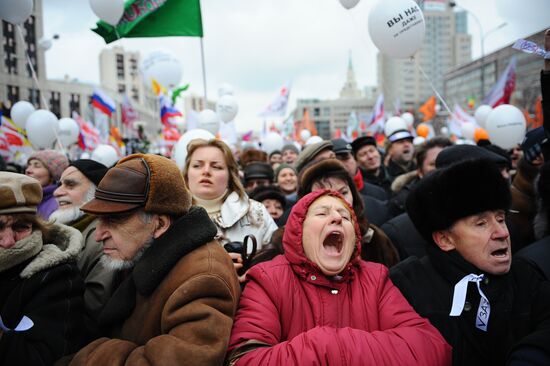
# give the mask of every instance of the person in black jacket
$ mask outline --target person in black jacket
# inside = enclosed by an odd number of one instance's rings
[[[453,348],[453,365],[546,365],[550,363],[550,285],[533,266],[522,260],[512,260],[510,237],[505,219],[511,200],[508,184],[494,164],[484,159],[464,161],[434,172],[422,179],[409,195],[407,202],[407,209],[411,219],[421,234],[429,243],[426,256],[421,259],[411,257],[392,268],[391,279],[419,314],[427,318],[438,329]]]
[[[86,329],[82,326],[84,319],[84,304],[83,299],[84,285],[75,261],[82,247],[82,236],[78,230],[62,225],[44,223],[37,215],[37,205],[42,201],[42,189],[38,181],[25,175],[8,172],[0,172],[0,365],[51,365],[62,356],[75,352],[87,341]]]

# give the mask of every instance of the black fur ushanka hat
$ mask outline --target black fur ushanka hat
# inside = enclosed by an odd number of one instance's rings
[[[412,221],[420,233],[428,242],[432,243],[432,232],[448,229],[458,220],[465,217],[491,210],[501,209],[507,211],[511,203],[511,197],[509,185],[503,177],[494,163],[481,159],[469,160],[454,164],[446,168],[436,170],[419,181],[410,193],[406,203],[407,211]]]

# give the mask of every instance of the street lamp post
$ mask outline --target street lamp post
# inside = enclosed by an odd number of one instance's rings
[[[463,7],[459,5],[454,1],[450,1],[449,4],[451,8],[458,7],[470,15],[476,22],[479,28],[480,36],[480,49],[481,53],[480,58],[480,79],[481,83],[480,92],[480,99],[483,100],[485,93],[485,82],[484,61],[485,53],[484,42],[486,37],[491,34],[507,25],[507,22],[504,22],[497,26],[498,27],[493,28],[486,32],[483,31],[483,28],[479,19],[474,13]]]

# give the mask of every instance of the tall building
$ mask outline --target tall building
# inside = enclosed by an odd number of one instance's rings
[[[543,67],[543,59],[536,55],[524,53],[513,49],[510,44],[483,57],[450,70],[444,76],[444,91],[447,103],[452,107],[456,103],[466,109],[468,97],[474,98],[478,107],[483,99],[481,96],[481,73],[483,68],[484,80],[484,96],[488,94],[508,65],[512,56],[516,56],[516,85],[510,102],[519,107],[524,108],[532,112],[534,111],[534,103],[541,94],[540,85],[540,71]],[[540,45],[544,44],[544,29],[524,39]]]
[[[43,37],[43,0],[34,0],[34,7],[32,15],[22,26],[22,36],[19,32],[18,27],[2,20],[0,30],[0,37],[3,47],[0,48],[0,58],[3,62],[0,66],[0,101],[12,105],[18,101],[25,100],[34,104],[36,108],[47,108],[59,118],[72,116],[73,110],[88,119],[94,119],[90,104],[95,85],[80,82],[67,76],[62,80],[54,80],[48,79],[46,73],[45,54],[46,50],[40,46],[39,40]],[[148,130],[153,131],[160,129],[160,119],[158,113],[158,101],[153,100],[148,105],[143,93],[137,83],[139,76],[137,72],[138,63],[134,64],[131,57],[124,64],[125,76],[123,85],[130,93],[137,92],[131,95],[136,97],[134,107],[140,119],[145,122]],[[123,97],[118,93],[119,89],[117,69],[118,64],[114,63],[110,66],[104,65],[101,70],[103,74],[100,87],[117,103],[117,118],[112,122],[117,123],[120,119],[120,105]],[[30,69],[27,65],[27,53],[36,71],[39,88],[33,78]],[[112,71],[107,70],[112,66]]]
[[[393,59],[381,53],[378,54],[378,82],[380,90],[384,93],[384,97],[386,110],[394,110],[396,101],[400,101],[402,110],[415,109],[429,98],[434,93],[429,83],[414,62],[419,64],[439,92],[443,93],[443,76],[448,70],[471,60],[471,36],[467,34],[466,12],[454,12],[449,4],[449,0],[426,0],[418,3],[423,11],[426,28],[425,36],[422,47],[415,55],[415,60],[401,59]]]
[[[376,88],[372,87],[364,87],[367,96],[363,96],[357,85],[353,69],[351,54],[350,55],[348,65],[346,80],[341,90],[339,99],[326,100],[314,99],[298,99],[296,108],[292,117],[296,120],[302,120],[305,110],[308,110],[310,118],[314,121],[319,135],[324,139],[331,139],[337,128],[344,134],[346,133],[347,125],[351,112],[355,112],[359,119],[365,119],[369,118],[376,100],[377,94]]]

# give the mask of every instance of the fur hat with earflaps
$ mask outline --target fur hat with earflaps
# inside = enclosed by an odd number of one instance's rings
[[[511,203],[511,196],[508,183],[502,176],[495,164],[486,160],[479,159],[464,161],[430,173],[417,183],[409,195],[406,203],[407,211],[412,221],[418,230],[429,243],[433,242],[432,233],[450,228],[456,221],[465,217],[491,210],[508,210]]]

